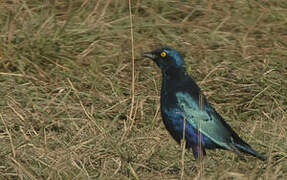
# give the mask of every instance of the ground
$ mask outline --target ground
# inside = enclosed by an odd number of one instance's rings
[[[56,0],[39,1],[35,0],[27,0],[17,1],[7,0],[0,2],[0,165],[0,179],[178,179],[182,178],[189,179],[283,179],[287,177],[287,32],[287,2],[283,0],[255,1],[233,1],[213,0],[209,1],[137,0],[126,1],[112,0],[76,0],[72,1]],[[161,83],[160,69],[150,60],[141,58],[141,52],[152,50],[162,45],[172,47],[184,54],[188,71],[198,83],[211,103],[237,133],[255,149],[268,157],[268,162],[263,162],[247,155],[243,160],[233,153],[221,150],[207,151],[207,156],[200,162],[195,161],[191,152],[187,151],[182,158],[182,148],[173,140],[165,129],[159,111],[159,94]]]

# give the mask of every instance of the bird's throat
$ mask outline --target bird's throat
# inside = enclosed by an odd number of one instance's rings
[[[172,91],[183,83],[188,78],[188,74],[185,69],[186,68],[176,68],[174,69],[170,69],[167,71],[162,70],[162,80],[161,95],[163,96],[167,96],[168,93]]]

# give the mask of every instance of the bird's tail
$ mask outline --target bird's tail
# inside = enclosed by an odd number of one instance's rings
[[[246,143],[240,143],[242,144],[235,143],[233,144],[236,149],[241,152],[246,153],[258,158],[259,159],[263,161],[265,161],[268,159],[265,156],[260,154],[256,151],[250,146]]]

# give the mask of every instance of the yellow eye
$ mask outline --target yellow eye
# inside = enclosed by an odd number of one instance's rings
[[[164,57],[162,58],[166,57],[167,54],[165,53],[167,52],[161,52],[160,56],[161,54],[161,57]]]

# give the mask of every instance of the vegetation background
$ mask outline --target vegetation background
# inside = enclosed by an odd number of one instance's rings
[[[128,1],[112,0],[44,0],[25,0],[17,1],[8,0],[0,2],[0,166],[0,179],[180,179],[183,171],[183,178],[226,179],[287,179],[287,173],[287,0],[242,0],[238,1],[216,0],[189,1],[185,0],[131,0],[134,39],[131,45],[131,25]],[[226,119],[239,135],[256,149],[268,156],[268,162],[263,162],[247,155],[244,161],[233,153],[221,150],[207,151],[208,155],[202,162],[195,162],[191,152],[186,152],[183,162],[182,157],[182,149],[177,145],[164,128],[159,112],[159,94],[161,83],[161,73],[152,61],[140,57],[141,52],[151,50],[164,44],[184,53],[189,72],[199,84],[212,104]],[[136,55],[133,62],[132,51]]]

